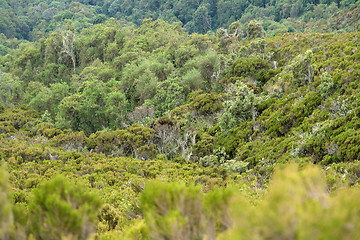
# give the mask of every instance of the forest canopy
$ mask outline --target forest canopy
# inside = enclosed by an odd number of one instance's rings
[[[141,25],[144,20],[151,18],[155,20],[162,19],[170,23],[180,22],[188,32],[205,33],[209,31],[215,32],[219,28],[227,28],[232,22],[240,21],[243,31],[250,20],[262,20],[265,31],[271,36],[277,33],[312,30],[329,32],[354,30],[357,26],[356,22],[359,18],[359,2],[355,0],[340,1],[340,0],[315,1],[311,0],[299,0],[295,1],[283,0],[274,1],[232,0],[155,0],[140,1],[130,0],[125,1],[115,0],[97,1],[55,1],[51,0],[21,1],[13,0],[9,1],[0,1],[0,31],[9,39],[13,38],[31,40],[38,40],[71,20],[75,29],[79,31],[92,25],[102,23],[111,18],[121,20],[129,24]]]

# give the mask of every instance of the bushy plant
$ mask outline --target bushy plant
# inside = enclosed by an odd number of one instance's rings
[[[260,38],[265,36],[265,32],[262,26],[262,23],[258,21],[253,21],[255,20],[251,21],[250,21],[247,28],[247,38],[250,40],[257,38]]]
[[[88,191],[82,184],[70,181],[65,177],[60,175],[40,185],[38,189],[35,190],[29,204],[29,208],[31,220],[31,232],[36,239],[61,239],[65,238],[70,239],[87,239],[95,230],[95,223],[98,210],[101,204],[101,202],[96,194]]]
[[[215,238],[218,233],[227,229],[230,225],[230,221],[226,207],[231,193],[227,191],[218,191],[210,192],[205,195],[202,194],[199,187],[191,186],[185,187],[185,185],[176,183],[166,183],[156,182],[147,184],[141,201],[145,219],[145,222],[148,227],[149,239],[192,239]]]
[[[6,240],[10,239],[11,226],[12,226],[14,219],[13,220],[12,205],[10,199],[10,195],[7,168],[4,162],[0,162],[1,163],[0,170],[0,224],[0,238]]]
[[[331,91],[334,86],[334,81],[331,76],[328,72],[325,72],[321,77],[321,84],[318,86],[321,96],[324,97],[328,96],[331,92]]]
[[[354,239],[360,238],[357,229],[360,225],[360,219],[357,215],[358,208],[357,199],[360,195],[360,191],[358,187],[352,189],[348,188],[340,190],[333,194],[328,193],[323,173],[317,167],[308,167],[299,171],[297,166],[293,165],[276,172],[269,188],[269,192],[265,195],[264,199],[255,206],[251,206],[245,200],[240,197],[232,202],[234,222],[233,228],[220,236],[219,239],[287,239],[341,239],[345,238]]]
[[[238,124],[243,121],[251,120],[255,120],[256,114],[255,103],[254,105],[255,95],[253,90],[249,89],[245,84],[240,81],[235,82],[237,83],[231,85],[229,91],[230,99],[224,103],[224,113],[220,116],[219,120],[219,124],[222,130],[222,131],[226,131],[230,129]]]

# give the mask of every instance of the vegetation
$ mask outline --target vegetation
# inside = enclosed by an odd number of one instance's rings
[[[225,0],[194,0],[130,1],[111,0],[105,1],[96,0],[86,1],[44,1],[40,0],[19,2],[13,1],[0,1],[1,16],[0,21],[0,32],[10,39],[14,38],[30,40],[38,40],[65,23],[70,20],[74,23],[74,27],[79,31],[92,25],[102,23],[111,17],[130,24],[141,25],[143,20],[150,18],[155,19],[162,19],[171,23],[180,22],[190,32],[204,33],[228,26],[235,21],[239,21],[241,30],[245,35],[247,23],[252,20],[263,20],[264,30],[270,35],[287,32],[302,31],[309,28],[318,31],[350,31],[357,27],[359,15],[359,4],[358,0],[336,1],[331,0],[325,1],[312,1],[304,0],[290,1],[286,0],[276,1]]]
[[[20,4],[16,1],[0,1],[0,101],[0,239],[293,239],[359,239],[360,149],[360,58],[359,5],[357,1],[319,2],[252,2],[226,1],[84,1],[74,2],[34,1]]]

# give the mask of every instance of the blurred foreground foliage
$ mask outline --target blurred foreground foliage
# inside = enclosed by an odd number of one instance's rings
[[[64,173],[60,175],[56,172],[46,174],[46,178],[33,172],[32,182],[42,179],[43,183],[24,189],[10,187],[12,175],[7,173],[10,167],[3,163],[1,169],[1,193],[2,205],[0,226],[2,239],[17,239],[21,238],[42,239],[153,239],[285,239],[359,239],[358,229],[360,222],[358,200],[360,196],[359,185],[340,184],[336,190],[329,192],[326,173],[317,166],[292,164],[281,167],[275,171],[271,182],[266,190],[249,185],[247,181],[230,178],[215,181],[214,176],[208,180],[214,182],[211,188],[204,188],[206,183],[191,179],[191,174],[183,175],[177,183],[163,175],[151,178],[137,177],[135,173],[127,174],[132,180],[119,188],[114,188],[110,181],[115,181],[111,174],[93,174],[77,175],[82,171],[68,171],[71,160],[67,164],[60,163],[57,167]],[[91,169],[100,165],[99,160],[87,166]],[[122,169],[113,165],[113,173]],[[45,161],[42,165],[49,165]],[[167,169],[172,169],[168,164]],[[226,187],[221,184],[226,182]]]

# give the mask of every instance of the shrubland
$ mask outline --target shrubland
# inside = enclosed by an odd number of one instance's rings
[[[336,33],[292,32],[265,38],[265,22],[251,21],[244,30],[240,22],[234,22],[227,28],[205,34],[187,32],[180,23],[146,19],[138,28],[113,18],[78,30],[75,23],[67,20],[67,25],[34,42],[21,43],[18,48],[0,58],[0,159],[0,233],[1,239],[262,239],[358,239],[359,217],[358,208],[360,166],[359,157],[360,129],[359,80],[360,72],[359,31]]]

